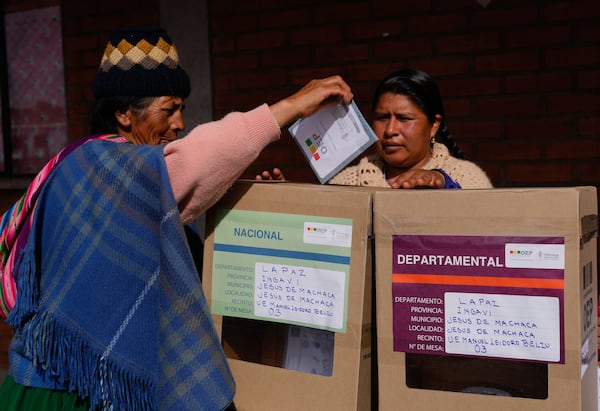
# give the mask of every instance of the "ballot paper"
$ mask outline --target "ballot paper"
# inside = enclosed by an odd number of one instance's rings
[[[332,104],[324,107],[311,116],[297,121],[289,127],[289,131],[306,158],[321,184],[325,183],[356,158],[378,139],[353,101],[348,105],[341,103]]]

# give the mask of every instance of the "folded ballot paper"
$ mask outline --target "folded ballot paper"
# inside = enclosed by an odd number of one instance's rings
[[[306,158],[321,184],[325,183],[356,158],[378,139],[353,101],[348,106],[342,103],[332,104],[324,107],[311,116],[297,121],[289,127],[289,131]]]

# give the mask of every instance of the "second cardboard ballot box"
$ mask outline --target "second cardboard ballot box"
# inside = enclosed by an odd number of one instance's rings
[[[300,184],[239,181],[207,215],[207,232],[204,257],[203,283],[210,307],[236,382],[235,405],[241,411],[328,409],[344,411],[371,409],[372,271],[372,191],[355,188],[307,185]]]
[[[470,190],[385,190],[374,193],[374,223],[376,266],[376,298],[379,405],[381,410],[510,410],[597,410],[597,327],[595,318],[597,302],[597,195],[594,187]]]

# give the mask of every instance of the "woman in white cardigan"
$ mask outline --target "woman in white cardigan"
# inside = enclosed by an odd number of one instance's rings
[[[492,184],[484,171],[472,162],[466,160],[447,129],[442,101],[436,81],[424,71],[406,69],[392,74],[384,79],[376,89],[373,101],[373,114],[372,127],[378,138],[375,146],[376,154],[365,157],[356,165],[345,168],[327,183],[331,184],[400,188],[426,187],[431,188],[491,188]]]

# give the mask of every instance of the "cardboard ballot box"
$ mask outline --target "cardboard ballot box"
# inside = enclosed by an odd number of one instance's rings
[[[387,190],[374,193],[374,220],[376,271],[376,299],[379,406],[380,410],[536,410],[597,410],[597,324],[594,319],[597,302],[597,195],[594,187],[470,190]]]
[[[303,184],[239,181],[207,215],[207,233],[204,258],[203,283],[210,307],[236,382],[235,405],[241,411],[328,409],[333,410],[367,410],[371,408],[372,278],[372,191],[351,187],[338,187]]]

